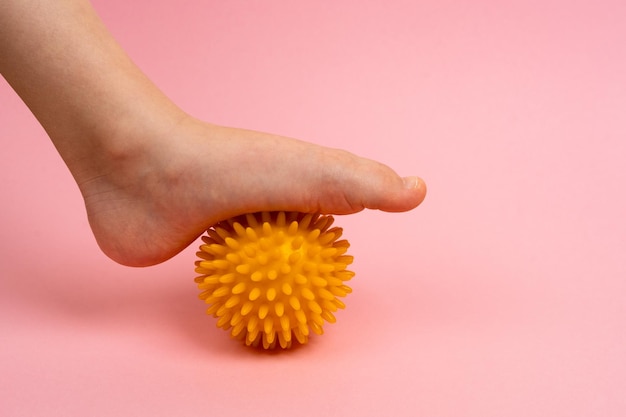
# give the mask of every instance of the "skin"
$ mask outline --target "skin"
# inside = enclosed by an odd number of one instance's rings
[[[39,120],[73,175],[83,196],[92,231],[102,251],[116,262],[131,266],[153,265],[169,259],[191,243],[210,226],[220,220],[243,213],[267,210],[287,210],[336,214],[355,213],[366,208],[395,212],[407,211],[419,205],[425,197],[426,186],[418,177],[400,177],[386,165],[342,151],[265,133],[217,126],[191,117],[169,100],[137,67],[114,40],[86,0],[3,0],[0,4],[0,72]]]

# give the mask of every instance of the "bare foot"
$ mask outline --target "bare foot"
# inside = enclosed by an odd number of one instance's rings
[[[386,166],[342,152],[290,139],[254,132],[210,125],[189,117],[163,94],[138,68],[115,41],[86,0],[35,2],[15,1],[3,2],[0,8],[0,71],[41,122],[73,175],[83,194],[91,227],[102,250],[114,260],[125,265],[146,266],[162,262],[182,250],[207,228],[218,221],[239,214],[264,210],[286,210],[329,213],[352,213],[367,208],[395,211],[410,210],[424,199],[425,185],[416,178],[402,179]]]
[[[388,211],[405,211],[416,207],[425,197],[426,185],[416,177],[402,178],[382,164],[339,150],[331,149],[292,139],[251,131],[221,127],[204,123],[189,117],[185,117],[173,126],[151,133],[153,138],[148,146],[100,153],[85,159],[90,169],[73,169],[85,201],[91,227],[101,249],[115,261],[128,266],[148,266],[167,260],[186,247],[209,227],[218,221],[238,214],[266,210],[287,210],[336,214],[354,213],[366,208]],[[128,143],[142,143],[131,139]]]

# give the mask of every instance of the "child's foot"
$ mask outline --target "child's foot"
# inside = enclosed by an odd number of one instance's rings
[[[186,117],[166,135],[154,134],[154,141],[148,146],[91,156],[95,161],[87,159],[90,168],[73,170],[83,194],[91,227],[102,250],[115,261],[129,266],[148,266],[167,260],[182,250],[214,223],[237,214],[266,210],[285,210],[342,214],[354,213],[366,208],[388,211],[405,211],[416,207],[425,197],[426,185],[416,177],[403,179],[386,166],[345,152],[291,139],[250,131],[214,126]]]

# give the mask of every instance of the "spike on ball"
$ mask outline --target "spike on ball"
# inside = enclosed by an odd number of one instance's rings
[[[350,243],[341,239],[342,228],[330,228],[334,220],[330,215],[308,214],[293,212],[260,212],[236,217],[219,223],[209,228],[197,253],[196,272],[200,275],[195,280],[202,293],[198,296],[209,305],[207,313],[217,318],[217,326],[230,332],[232,337],[243,341],[246,345],[270,349],[291,347],[294,342],[306,344],[311,333],[322,335],[324,322],[335,322],[334,312],[346,305],[337,297],[344,297],[353,290],[344,283],[353,277],[354,273],[346,269],[353,261],[352,256],[346,255]]]

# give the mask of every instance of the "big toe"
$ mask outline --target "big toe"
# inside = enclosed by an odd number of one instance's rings
[[[354,198],[361,201],[364,208],[372,209],[376,209],[389,212],[404,212],[415,208],[425,199],[426,193],[426,183],[418,176],[401,177],[394,171],[385,165],[373,162],[376,168],[371,168],[361,174],[361,186],[353,189]]]
[[[416,207],[424,200],[426,193],[426,184],[420,177],[412,176],[403,178],[386,165],[345,152],[341,154],[341,162],[334,165],[330,172],[329,178],[324,179],[330,186],[325,187],[326,192],[321,196],[322,200],[328,204],[320,204],[324,211],[342,214],[359,211],[363,209],[376,209],[389,212],[401,212],[410,210]]]

